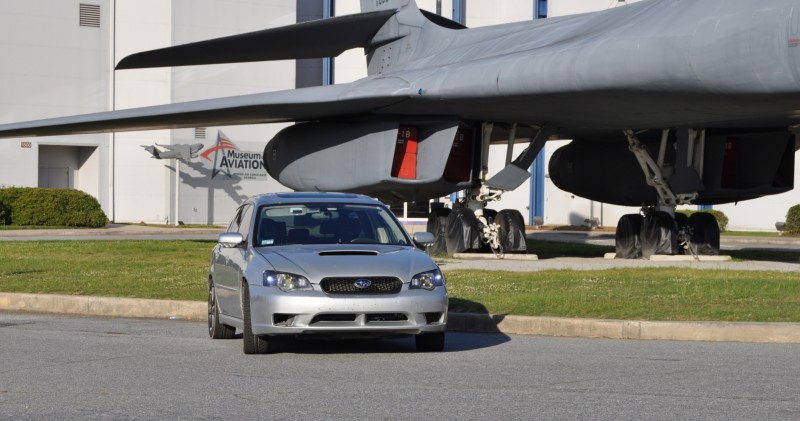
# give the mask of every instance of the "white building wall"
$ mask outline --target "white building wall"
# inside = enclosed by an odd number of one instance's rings
[[[0,66],[0,123],[6,123],[171,103],[176,102],[294,88],[294,61],[263,63],[113,71],[113,65],[129,54],[171,45],[295,23],[296,0],[247,1],[231,0],[104,0],[89,2],[101,6],[101,28],[88,28],[77,25],[80,0],[41,0],[33,2],[3,2],[0,8],[0,55],[15,65]],[[118,222],[174,222],[175,164],[170,160],[160,161],[152,158],[140,145],[201,142],[207,148],[216,142],[217,128],[209,127],[205,139],[195,139],[193,130],[127,132],[110,135],[65,136],[6,140],[0,142],[0,185],[37,187],[41,145],[46,145],[43,165],[60,165],[48,151],[64,148],[70,152],[69,162],[62,163],[74,173],[74,186],[96,196],[109,217]],[[226,222],[233,210],[245,197],[262,192],[287,190],[264,175],[252,178],[209,178],[212,164],[198,161],[182,169],[180,218],[190,222]],[[283,125],[225,127],[225,132],[243,151],[261,153],[266,143]],[[79,155],[76,163],[72,156],[76,150]]]
[[[275,0],[267,2],[236,2],[220,0],[173,0],[173,29],[172,41],[175,45],[293,24],[296,22],[296,0]],[[172,102],[180,102],[290,89],[295,87],[295,64],[293,60],[282,61],[178,67],[172,69]],[[251,195],[269,192],[289,190],[266,175],[250,179],[217,173],[214,177],[214,163],[199,157],[189,166],[181,165],[180,220],[188,223],[227,222],[238,205]],[[193,129],[173,130],[171,144],[203,143],[205,149],[215,146],[220,130],[243,151],[261,154],[266,144],[285,124],[261,124],[240,126],[206,127],[206,138],[197,139]],[[174,172],[170,172],[170,184],[174,183]],[[173,216],[175,203],[172,198],[171,207]]]
[[[533,19],[534,11],[534,0],[473,0],[466,3],[466,25],[469,27],[479,27],[521,21],[528,21]]]
[[[117,61],[132,53],[295,23],[295,1],[246,2],[226,0],[175,0],[168,2],[157,0],[118,0]],[[155,160],[140,145],[190,144],[201,143],[204,150],[215,145],[218,131],[222,130],[242,151],[261,153],[267,141],[286,124],[222,127],[206,127],[206,136],[196,139],[194,129],[151,131],[116,134],[116,222],[175,222],[176,191],[175,182],[176,169],[175,160]],[[116,105],[118,109],[240,95],[294,88],[294,61],[214,65],[117,71]],[[180,164],[179,205],[178,220],[188,223],[226,223],[237,206],[250,195],[287,189],[265,176],[252,180],[218,174],[213,178],[213,163],[198,157],[189,164]]]
[[[112,207],[113,220],[120,222],[166,222],[170,216],[168,199],[170,190],[168,161],[153,160],[140,145],[170,144],[170,130],[152,131],[115,133],[113,142],[114,196]],[[160,0],[116,0],[115,64],[128,55],[142,51],[170,46],[172,33],[172,2]],[[168,68],[114,71],[114,110],[170,103],[172,99],[170,88],[172,71]]]
[[[110,61],[111,41],[109,0],[94,1],[90,4],[101,6],[100,27],[83,27],[79,25],[79,0],[63,0],[59,1],[0,2],[0,57],[4,57],[0,70],[0,124],[67,115],[97,112],[107,109],[109,100],[110,75],[105,69]],[[101,188],[101,179],[108,176],[108,169],[104,162],[92,156],[80,172],[71,156],[63,157],[63,163],[53,163],[53,159],[41,145],[60,147],[83,146],[106,154],[109,135],[81,135],[0,140],[0,186],[14,186],[35,187],[39,185],[39,167],[57,165],[71,168],[70,175],[74,185],[107,202],[106,190]]]

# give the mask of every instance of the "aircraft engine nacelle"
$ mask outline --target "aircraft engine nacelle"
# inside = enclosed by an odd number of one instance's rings
[[[395,121],[376,121],[355,123],[323,122],[301,123],[283,129],[267,145],[263,156],[267,172],[282,184],[297,191],[335,191],[359,193],[376,196],[388,202],[425,200],[442,196],[472,185],[473,151],[472,130],[459,127],[459,121],[410,123]]]
[[[794,186],[794,163],[797,146],[793,137],[788,131],[742,132],[707,130],[704,142],[695,147],[694,156],[702,157],[695,166],[678,169],[676,140],[673,135],[669,140],[664,155],[664,176],[675,193],[700,193],[695,203],[707,205],[729,203],[790,191]],[[578,139],[554,152],[549,163],[549,175],[554,184],[561,189],[589,199],[606,203],[628,206],[654,205],[658,201],[655,189],[647,184],[641,167],[625,141],[617,137],[605,141],[596,139],[589,141]],[[649,137],[641,136],[641,140],[655,161],[658,156],[660,147],[660,135],[656,133]],[[698,182],[691,186],[685,181],[694,176]]]
[[[637,206],[647,203],[655,203],[657,199],[656,191],[646,183],[641,168],[633,154],[629,153],[627,142],[587,142],[576,140],[556,150],[550,158],[548,171],[551,180],[558,188],[581,197],[606,203],[630,206]]]

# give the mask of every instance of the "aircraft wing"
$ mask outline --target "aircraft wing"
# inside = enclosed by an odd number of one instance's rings
[[[396,11],[392,10],[381,11],[337,17],[230,36],[138,53],[126,57],[118,63],[116,70],[175,66],[251,62],[261,61],[329,57],[337,56],[346,50],[359,47],[368,47],[372,38]]]
[[[398,78],[367,78],[353,83],[256,94],[146,107],[0,125],[0,138],[48,136],[57,135],[200,127],[205,126],[230,125],[319,120],[371,114],[384,107],[397,104],[409,98],[408,83]]]

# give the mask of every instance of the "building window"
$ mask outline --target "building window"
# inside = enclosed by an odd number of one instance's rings
[[[334,71],[335,67],[335,63],[333,57],[323,58],[322,69],[323,74],[322,77],[322,85],[333,85],[335,82],[335,75]],[[335,0],[323,0],[323,18],[331,18],[335,16]]]
[[[466,26],[466,0],[453,0],[453,9],[452,14],[453,18],[452,20]]]
[[[547,0],[534,0],[534,19],[542,19],[547,18]]]

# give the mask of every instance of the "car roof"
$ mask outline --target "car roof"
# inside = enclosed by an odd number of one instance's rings
[[[315,192],[287,192],[285,193],[274,193],[258,195],[251,198],[251,200],[256,206],[276,204],[311,203],[353,203],[377,205],[383,205],[380,201],[364,195],[343,193]]]

